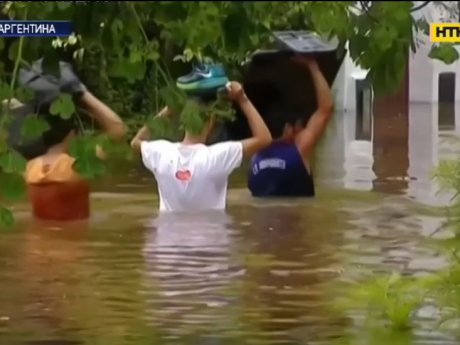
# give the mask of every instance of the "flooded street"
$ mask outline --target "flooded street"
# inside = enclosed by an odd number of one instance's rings
[[[393,133],[393,129],[376,128],[370,139],[356,139],[356,118],[352,113],[337,114],[319,150],[315,167],[319,196],[313,200],[253,200],[246,190],[244,170],[234,175],[226,213],[203,213],[178,218],[156,217],[157,198],[154,194],[153,178],[140,168],[127,171],[127,176],[108,177],[96,183],[92,201],[93,217],[88,223],[74,224],[69,229],[31,221],[26,203],[15,206],[18,222],[16,229],[0,234],[0,345],[47,345],[248,344],[367,344],[456,344],[456,340],[434,330],[430,313],[414,332],[414,338],[391,338],[381,330],[362,338],[359,342],[340,337],[355,329],[354,323],[360,316],[353,313],[334,311],[330,287],[344,277],[353,277],[353,271],[390,272],[417,274],[438,270],[445,264],[442,256],[426,243],[431,235],[442,236],[443,210],[432,205],[445,206],[451,196],[437,193],[439,188],[431,181],[431,174],[441,159],[454,157],[457,151],[454,141],[460,127],[439,125],[430,105],[411,105],[407,121],[409,125],[406,138],[384,137],[383,132]]]

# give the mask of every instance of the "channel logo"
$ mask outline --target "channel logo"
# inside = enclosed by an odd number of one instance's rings
[[[460,43],[460,23],[430,23],[430,38],[431,42],[455,43]]]

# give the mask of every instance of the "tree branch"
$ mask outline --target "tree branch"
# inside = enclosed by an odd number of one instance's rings
[[[411,9],[410,11],[411,13],[419,10],[423,8],[428,5],[428,4],[432,2],[433,1],[426,1],[421,4],[412,8]]]
[[[371,1],[359,1],[360,4],[366,15],[372,20],[377,23],[379,22],[370,12],[370,8],[368,7],[368,3]]]

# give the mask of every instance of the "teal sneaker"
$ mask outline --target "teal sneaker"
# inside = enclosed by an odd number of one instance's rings
[[[192,71],[188,74],[178,78],[177,81],[177,86],[181,89],[187,92],[197,92],[220,88],[225,86],[229,81],[227,77],[224,69],[221,65],[217,65],[199,64],[194,67]]]

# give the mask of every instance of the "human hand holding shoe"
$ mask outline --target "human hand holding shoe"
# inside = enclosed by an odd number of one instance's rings
[[[239,82],[233,81],[230,82],[226,84],[226,88],[228,92],[229,97],[234,101],[240,102],[245,100],[246,99],[247,99],[246,95],[242,86]]]

